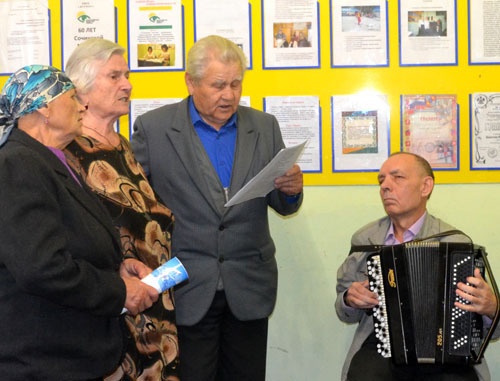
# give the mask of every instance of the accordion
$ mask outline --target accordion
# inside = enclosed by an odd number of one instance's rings
[[[466,277],[473,275],[475,267],[479,268],[484,278],[485,268],[488,272],[489,282],[498,301],[498,291],[487,260],[484,247],[466,243],[453,243],[433,241],[414,241],[399,245],[377,247],[378,251],[369,255],[367,261],[369,288],[377,295],[380,302],[373,310],[373,315],[378,351],[383,357],[392,357],[394,364],[463,364],[480,362],[492,334],[498,322],[498,309],[489,331],[484,333],[482,316],[456,307],[453,302],[469,303],[456,294],[457,282],[467,283]]]

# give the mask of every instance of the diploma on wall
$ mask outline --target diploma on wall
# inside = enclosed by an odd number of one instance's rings
[[[333,172],[377,171],[389,155],[389,146],[390,110],[387,95],[383,94],[352,94],[350,95],[337,95],[332,97],[333,164]]]
[[[488,93],[476,93],[472,94],[472,105],[471,109],[472,115],[471,122],[471,137],[472,141],[471,148],[472,152],[471,165],[472,169],[500,169],[500,93],[486,92]]]
[[[307,142],[307,140],[300,144],[283,149],[253,178],[234,195],[225,205],[226,208],[252,199],[265,196],[274,189],[274,180],[278,177],[282,176],[296,163],[304,148]]]
[[[428,94],[424,95],[403,95],[402,100],[402,150],[416,154],[425,158],[434,169],[458,169],[458,111],[456,95]]]

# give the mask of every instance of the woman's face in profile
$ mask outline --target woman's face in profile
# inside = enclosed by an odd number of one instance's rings
[[[90,113],[103,119],[113,119],[129,113],[129,108],[132,86],[129,80],[129,71],[128,66],[123,56],[114,53],[108,61],[101,66],[95,79],[94,84],[89,92],[81,95],[82,99],[88,104]]]
[[[76,137],[82,134],[82,122],[83,112],[87,109],[78,100],[75,89],[71,89],[58,97],[47,105],[49,112],[48,125],[57,135],[67,137],[68,142],[72,140]]]

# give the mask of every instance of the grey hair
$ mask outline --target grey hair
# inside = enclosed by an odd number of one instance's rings
[[[65,72],[74,84],[78,91],[85,93],[91,90],[98,71],[101,65],[106,63],[112,55],[118,55],[123,56],[125,49],[121,46],[111,41],[98,38],[91,38],[79,45],[73,52],[69,58],[65,68]]]
[[[247,65],[247,60],[241,48],[237,46],[234,42],[222,37],[214,35],[210,35],[199,40],[195,43],[189,51],[187,58],[186,71],[196,84],[199,84],[199,82],[203,77],[210,61],[214,59],[224,63],[230,63],[235,62],[239,64],[241,71],[242,79]]]

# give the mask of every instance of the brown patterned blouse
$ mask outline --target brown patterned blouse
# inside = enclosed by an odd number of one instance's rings
[[[121,236],[124,257],[138,259],[153,269],[171,259],[171,237],[174,221],[174,217],[169,209],[163,205],[150,186],[141,166],[135,159],[129,142],[121,135],[119,147],[100,142],[89,136],[81,136],[67,146],[65,152],[68,163],[83,179],[90,188],[96,193],[107,208]],[[105,380],[158,380],[179,381],[178,371],[179,367],[178,341],[172,289],[163,293],[161,298],[149,309],[134,317],[126,315],[126,322],[130,332],[126,355],[120,367]]]

